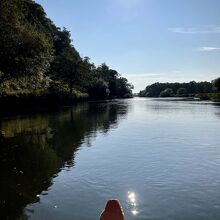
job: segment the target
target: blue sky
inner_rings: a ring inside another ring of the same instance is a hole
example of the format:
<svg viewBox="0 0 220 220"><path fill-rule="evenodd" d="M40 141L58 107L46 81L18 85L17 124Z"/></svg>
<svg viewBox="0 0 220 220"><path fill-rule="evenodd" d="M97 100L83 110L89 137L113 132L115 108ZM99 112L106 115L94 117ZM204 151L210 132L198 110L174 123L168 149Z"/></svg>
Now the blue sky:
<svg viewBox="0 0 220 220"><path fill-rule="evenodd" d="M128 78L130 82L134 84L136 92L144 88L149 84L157 81L161 82L188 81L193 80L198 81L207 80L209 81L220 76L220 18L219 14L220 4L220 0L64 0L60 1L48 0L37 0L44 8L49 18L51 18L57 26L64 27L71 31L74 46L76 47L82 56L89 56L96 65L106 62L111 68L115 69L124 76Z"/></svg>

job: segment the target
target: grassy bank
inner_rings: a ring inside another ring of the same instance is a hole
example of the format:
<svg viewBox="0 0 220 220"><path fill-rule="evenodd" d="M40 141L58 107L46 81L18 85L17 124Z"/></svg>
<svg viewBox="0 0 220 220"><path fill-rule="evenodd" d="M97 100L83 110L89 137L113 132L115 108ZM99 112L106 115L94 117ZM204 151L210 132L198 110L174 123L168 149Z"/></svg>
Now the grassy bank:
<svg viewBox="0 0 220 220"><path fill-rule="evenodd" d="M74 91L70 94L66 92L52 92L40 90L34 91L28 91L22 90L24 91L14 92L16 91L5 92L0 94L0 113L1 115L17 113L25 113L42 111L46 111L52 109L56 109L62 106L68 105L72 105L78 102L88 100L88 94L86 93L82 93L78 91Z"/></svg>
<svg viewBox="0 0 220 220"><path fill-rule="evenodd" d="M201 99L199 100L205 100L218 101L219 103L220 99L220 93L206 93L202 94L198 94L194 97Z"/></svg>

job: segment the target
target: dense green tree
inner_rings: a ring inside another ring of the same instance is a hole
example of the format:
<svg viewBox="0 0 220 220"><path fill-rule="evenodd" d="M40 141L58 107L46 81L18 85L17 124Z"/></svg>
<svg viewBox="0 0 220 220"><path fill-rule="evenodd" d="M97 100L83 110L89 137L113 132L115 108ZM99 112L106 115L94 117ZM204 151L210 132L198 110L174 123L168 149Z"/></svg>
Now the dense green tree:
<svg viewBox="0 0 220 220"><path fill-rule="evenodd" d="M158 82L148 86L142 91L140 91L139 96L146 97L159 97L162 91L166 90L167 88L171 88L173 91L173 96L178 95L179 90L181 87L182 93L184 88L185 92L185 95L192 95L200 93L209 93L213 92L213 87L212 83L208 82L198 82L192 81L188 83L160 83Z"/></svg>
<svg viewBox="0 0 220 220"><path fill-rule="evenodd" d="M97 67L96 71L97 75L97 77L101 78L106 81L110 80L109 79L109 66L106 65L106 63L105 63L101 64L101 65Z"/></svg>
<svg viewBox="0 0 220 220"><path fill-rule="evenodd" d="M108 84L105 81L101 79L98 79L94 81L90 86L88 90L89 94L92 99L105 99L109 97L109 94L110 92L108 88Z"/></svg>
<svg viewBox="0 0 220 220"><path fill-rule="evenodd" d="M90 58L88 57L83 57L85 58L80 58L76 64L76 68L77 76L75 81L74 82L74 88L78 89L79 90L84 92L88 92L88 89L90 85L93 81L97 79L94 74L96 69L95 65L92 63L90 63Z"/></svg>
<svg viewBox="0 0 220 220"><path fill-rule="evenodd" d="M70 32L65 28L56 27L53 23L47 16L42 6L31 0L1 0L0 3L0 89L0 95L19 91L23 94L27 93L30 94L40 91L40 94L56 93L63 94L69 92L73 98L73 91L85 94L89 93L92 98L123 98L132 96L132 87L125 78L121 78L117 71L111 69L104 63L97 67L92 63L88 57L82 58L79 53L75 48L72 42ZM102 96L99 91L103 92Z"/></svg>
<svg viewBox="0 0 220 220"><path fill-rule="evenodd" d="M71 37L70 33L65 27L62 31L60 28L57 28L57 30L54 36L54 52L55 56L59 56L60 55L66 50L69 48L71 48L72 44L71 46L71 41L70 37Z"/></svg>
<svg viewBox="0 0 220 220"><path fill-rule="evenodd" d="M121 77L117 79L116 82L116 93L119 98L131 98L132 96L132 89L134 88L133 85L129 84L127 79L123 77Z"/></svg>
<svg viewBox="0 0 220 220"><path fill-rule="evenodd" d="M186 95L187 93L187 92L186 88L179 88L177 91L177 95L180 96Z"/></svg>
<svg viewBox="0 0 220 220"><path fill-rule="evenodd" d="M160 97L172 97L173 95L173 90L170 88L168 88L164 90L160 93Z"/></svg>
<svg viewBox="0 0 220 220"><path fill-rule="evenodd" d="M213 84L217 89L220 93L220 77L218 78L214 80L213 79Z"/></svg>
<svg viewBox="0 0 220 220"><path fill-rule="evenodd" d="M118 93L118 88L117 90L118 82L117 84L118 80L119 74L116 70L109 69L108 73L108 77L107 79L109 87L110 92L110 96L113 97L117 97Z"/></svg>
<svg viewBox="0 0 220 220"><path fill-rule="evenodd" d="M103 62L96 70L96 77L100 78L106 82L107 82L109 91L109 97L112 98L125 98L132 97L132 92L133 86L130 84L128 82L126 78L120 77L120 74L115 70L111 69L104 63Z"/></svg>
<svg viewBox="0 0 220 220"><path fill-rule="evenodd" d="M34 3L31 1L5 0L1 0L0 3L0 68L1 74L0 83L12 77L18 77L22 75L31 75L39 71L43 72L47 70L52 59L52 44L51 40L44 32L37 29L37 27L26 19L25 6L28 7L28 3ZM37 19L35 22L38 23Z"/></svg>
<svg viewBox="0 0 220 220"><path fill-rule="evenodd" d="M74 48L67 48L58 56L55 59L52 65L51 70L53 75L52 76L53 79L60 80L60 81L68 86L70 94L72 94L74 84L77 84L79 75L81 59L79 55L75 50Z"/></svg>

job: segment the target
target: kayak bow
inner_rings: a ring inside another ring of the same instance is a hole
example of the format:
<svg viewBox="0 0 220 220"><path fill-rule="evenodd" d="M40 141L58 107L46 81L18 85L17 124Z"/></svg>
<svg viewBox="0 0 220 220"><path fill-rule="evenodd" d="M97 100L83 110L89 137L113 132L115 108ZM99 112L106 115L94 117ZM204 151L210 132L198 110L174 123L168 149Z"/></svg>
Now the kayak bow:
<svg viewBox="0 0 220 220"><path fill-rule="evenodd" d="M100 220L125 220L123 211L119 201L117 200L109 200L106 205L105 209L102 213L100 217Z"/></svg>

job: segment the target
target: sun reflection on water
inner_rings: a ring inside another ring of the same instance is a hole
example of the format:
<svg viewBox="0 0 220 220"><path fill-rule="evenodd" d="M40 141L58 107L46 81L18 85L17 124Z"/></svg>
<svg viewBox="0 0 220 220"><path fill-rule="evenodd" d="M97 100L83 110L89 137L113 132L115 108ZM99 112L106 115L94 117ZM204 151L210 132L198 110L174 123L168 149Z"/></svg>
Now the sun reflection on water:
<svg viewBox="0 0 220 220"><path fill-rule="evenodd" d="M137 215L138 213L137 207L135 206L137 206L136 199L136 194L133 192L128 192L128 201L131 207L131 212L133 215Z"/></svg>

